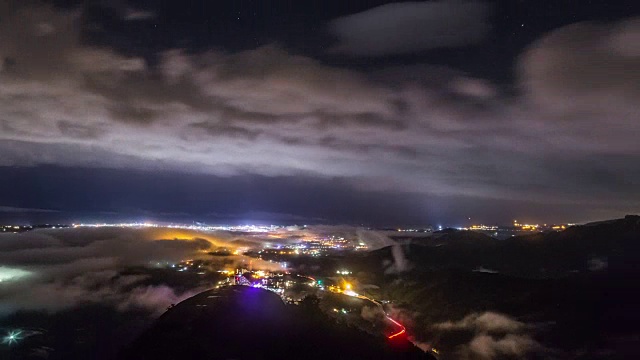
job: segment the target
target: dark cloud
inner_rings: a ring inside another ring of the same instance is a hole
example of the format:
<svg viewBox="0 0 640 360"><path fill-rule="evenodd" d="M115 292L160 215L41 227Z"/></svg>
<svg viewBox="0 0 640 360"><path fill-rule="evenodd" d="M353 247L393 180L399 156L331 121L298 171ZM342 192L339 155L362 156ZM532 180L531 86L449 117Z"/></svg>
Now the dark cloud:
<svg viewBox="0 0 640 360"><path fill-rule="evenodd" d="M62 11L45 5L27 9L20 5L4 11L0 25L0 57L13 59L0 70L0 165L54 165L174 171L222 176L253 176L343 179L343 189L419 195L423 199L436 197L543 203L555 206L609 204L601 211L615 217L633 208L639 200L634 189L640 164L637 85L636 19L605 25L583 24L562 28L536 41L522 54L518 69L522 95L503 96L500 86L455 69L425 65L365 71L332 66L274 45L232 53L219 50L194 53L184 49L169 49L158 54L158 63L82 42L78 11ZM415 11L416 17L456 9L456 14L483 15L487 6L477 2L430 2L393 5L427 10ZM457 22L442 15L452 27ZM469 29L479 24L469 20ZM286 208L267 211L289 212Z"/></svg>
<svg viewBox="0 0 640 360"><path fill-rule="evenodd" d="M543 110L554 114L567 116L571 120L580 121L599 120L615 127L622 123L629 123L638 118L638 109L637 102L640 97L640 47L637 42L640 38L640 19L632 18L620 22L609 24L583 23L574 24L554 31L536 42L522 55L520 66L522 84L529 100ZM608 115L616 115L612 118L601 119ZM633 130L640 131L639 126Z"/></svg>
<svg viewBox="0 0 640 360"><path fill-rule="evenodd" d="M239 138L247 140L255 140L260 133L260 131L256 130L252 130L241 127L231 125L221 122L205 122L207 121L193 124L191 125L195 128L204 130L208 134L214 137L231 138Z"/></svg>
<svg viewBox="0 0 640 360"><path fill-rule="evenodd" d="M361 56L381 56L399 54L414 53L430 49L456 47L474 45L484 40L490 30L489 15L489 5L481 1L467 1L450 0L446 1L412 2L395 3L381 6L359 13L335 19L330 24L330 30L340 41L332 51Z"/></svg>
<svg viewBox="0 0 640 360"><path fill-rule="evenodd" d="M88 3L103 12L108 11L116 14L121 19L125 21L143 21L155 19L157 18L157 14L153 11L139 7L132 6L127 4L127 1L119 0L96 0Z"/></svg>
<svg viewBox="0 0 640 360"><path fill-rule="evenodd" d="M152 11L136 9L132 8L127 8L125 11L124 16L124 20L131 21L135 21L148 20L156 18L156 14Z"/></svg>
<svg viewBox="0 0 640 360"><path fill-rule="evenodd" d="M57 124L58 128L63 135L75 138L79 138L96 139L106 131L98 127L88 127L78 123L65 120L60 120Z"/></svg>
<svg viewBox="0 0 640 360"><path fill-rule="evenodd" d="M50 209L30 208L11 207L9 206L0 206L0 212L19 213L27 213L32 212L45 213L49 213L56 212L58 211Z"/></svg>

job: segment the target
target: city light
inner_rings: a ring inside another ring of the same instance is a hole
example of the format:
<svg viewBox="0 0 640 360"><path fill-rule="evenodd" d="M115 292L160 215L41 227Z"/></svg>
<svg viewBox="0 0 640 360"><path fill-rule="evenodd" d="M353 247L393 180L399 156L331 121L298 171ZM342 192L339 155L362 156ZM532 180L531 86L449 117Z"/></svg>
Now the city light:
<svg viewBox="0 0 640 360"><path fill-rule="evenodd" d="M21 330L12 330L4 337L2 343L7 345L11 345L15 344L20 340L23 338Z"/></svg>
<svg viewBox="0 0 640 360"><path fill-rule="evenodd" d="M360 295L351 290L345 290L343 293L343 294L354 297L358 297Z"/></svg>
<svg viewBox="0 0 640 360"><path fill-rule="evenodd" d="M163 227L161 228L181 229L203 231L217 231L215 230L227 231L257 233L267 233L284 229L284 226L268 225L269 226L253 225L246 225L230 226L226 225L218 226L212 226L200 224L193 225L177 224L161 224L146 222L133 222L129 223L89 223L73 224L73 228L84 227L109 227L132 228L156 228Z"/></svg>
<svg viewBox="0 0 640 360"><path fill-rule="evenodd" d="M490 231L494 231L498 229L498 226L489 226L481 224L482 225L473 225L467 229L471 230L475 230Z"/></svg>

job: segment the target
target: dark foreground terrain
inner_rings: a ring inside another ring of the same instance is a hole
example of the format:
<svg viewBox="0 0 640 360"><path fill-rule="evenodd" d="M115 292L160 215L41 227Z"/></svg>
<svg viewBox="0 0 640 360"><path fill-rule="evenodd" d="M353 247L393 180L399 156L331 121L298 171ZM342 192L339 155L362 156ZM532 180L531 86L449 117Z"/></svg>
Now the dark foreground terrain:
<svg viewBox="0 0 640 360"><path fill-rule="evenodd" d="M433 359L430 355L415 347L406 338L389 340L384 337L375 337L343 324L336 323L321 313L316 303L310 299L299 306L285 305L276 294L265 290L242 286L232 286L225 288L207 291L186 300L169 310L147 331L122 353L121 358L126 360L199 359L364 359Z"/></svg>

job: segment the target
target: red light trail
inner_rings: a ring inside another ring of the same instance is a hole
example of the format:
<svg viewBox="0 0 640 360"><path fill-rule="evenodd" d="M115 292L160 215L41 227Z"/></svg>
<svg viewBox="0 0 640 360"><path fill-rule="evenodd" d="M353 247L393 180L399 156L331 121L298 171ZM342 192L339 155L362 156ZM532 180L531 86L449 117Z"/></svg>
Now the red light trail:
<svg viewBox="0 0 640 360"><path fill-rule="evenodd" d="M406 332L406 328L401 324L388 316L386 316L388 320L389 320L398 326L402 328L401 329L400 331L388 336L389 339L391 339L403 334Z"/></svg>

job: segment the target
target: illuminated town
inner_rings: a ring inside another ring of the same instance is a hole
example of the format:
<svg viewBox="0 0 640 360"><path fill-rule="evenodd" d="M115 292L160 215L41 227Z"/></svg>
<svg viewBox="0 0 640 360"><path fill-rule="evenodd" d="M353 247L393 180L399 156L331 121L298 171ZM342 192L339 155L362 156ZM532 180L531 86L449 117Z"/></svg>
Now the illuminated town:
<svg viewBox="0 0 640 360"><path fill-rule="evenodd" d="M293 273L287 270L277 271L253 270L245 268L236 268L234 269L223 269L215 271L222 279L217 281L213 288L217 289L238 285L264 289L276 293L287 304L298 305L303 299L312 294L317 296L326 297L323 293L333 294L335 307L330 310L338 316L348 316L352 317L351 321L355 321L359 318L362 307L368 306L378 308L382 312L387 323L385 334L390 340L402 336L406 336L406 327L392 317L386 312L385 305L390 301L382 300L377 300L363 294L356 293L356 287L351 283L356 280L351 278L352 272L346 269L335 270L336 277L322 277ZM166 264L166 266L179 272L194 272L200 275L207 275L206 268L210 265L202 261L186 260L176 264ZM355 298L361 300L355 309L352 304L345 303L341 296ZM293 252L287 252L286 255L293 255Z"/></svg>

